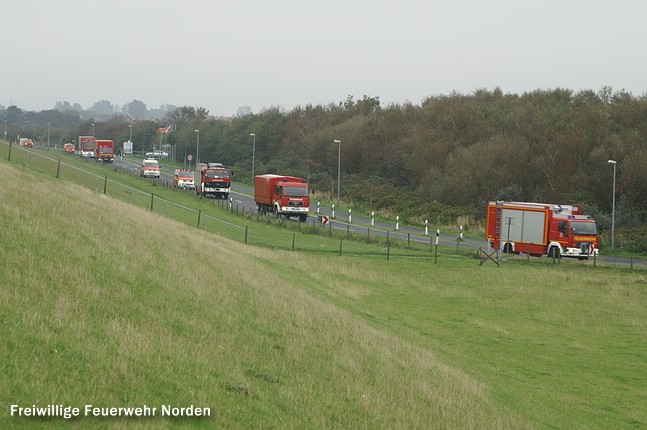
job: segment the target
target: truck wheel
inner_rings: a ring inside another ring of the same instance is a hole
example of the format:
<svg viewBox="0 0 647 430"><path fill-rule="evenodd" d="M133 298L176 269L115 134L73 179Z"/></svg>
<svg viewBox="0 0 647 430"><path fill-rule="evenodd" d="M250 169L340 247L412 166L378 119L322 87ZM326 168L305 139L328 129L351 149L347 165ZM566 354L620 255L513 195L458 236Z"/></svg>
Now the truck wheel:
<svg viewBox="0 0 647 430"><path fill-rule="evenodd" d="M559 249L555 246L554 246L550 248L548 255L552 258L559 259L561 256Z"/></svg>
<svg viewBox="0 0 647 430"><path fill-rule="evenodd" d="M299 217L301 222L304 223L307 221L307 215L300 215Z"/></svg>

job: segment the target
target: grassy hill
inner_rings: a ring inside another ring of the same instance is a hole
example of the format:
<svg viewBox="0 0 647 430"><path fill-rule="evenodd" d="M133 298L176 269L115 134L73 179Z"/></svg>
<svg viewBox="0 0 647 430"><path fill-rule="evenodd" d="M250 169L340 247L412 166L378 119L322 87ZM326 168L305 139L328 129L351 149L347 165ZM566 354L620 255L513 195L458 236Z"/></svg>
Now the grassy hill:
<svg viewBox="0 0 647 430"><path fill-rule="evenodd" d="M586 266L511 263L502 268L483 266L468 258L445 259L437 266L418 259L384 260L282 251L250 246L218 237L68 183L0 162L0 381L0 426L33 428L65 425L133 427L214 426L221 428L621 428L647 426L647 337L647 281L645 274ZM84 416L71 420L10 417L10 404L24 407L55 405L78 407L127 407L146 406L158 408L156 417L118 419ZM169 418L160 416L162 405L211 408L211 417Z"/></svg>

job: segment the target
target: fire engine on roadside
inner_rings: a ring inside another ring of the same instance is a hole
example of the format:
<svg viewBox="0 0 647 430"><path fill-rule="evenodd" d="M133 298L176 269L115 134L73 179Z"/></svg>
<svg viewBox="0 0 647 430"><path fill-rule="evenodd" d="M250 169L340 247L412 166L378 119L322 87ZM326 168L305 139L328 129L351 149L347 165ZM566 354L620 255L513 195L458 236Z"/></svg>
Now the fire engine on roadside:
<svg viewBox="0 0 647 430"><path fill-rule="evenodd" d="M598 256L599 239L595 222L590 216L581 214L580 209L575 206L539 203L490 201L487 208L486 229L486 238L494 248L498 250L502 247L504 252L513 253L526 253L537 256L546 255L556 258L567 257L575 257L579 259L586 259L590 256Z"/></svg>

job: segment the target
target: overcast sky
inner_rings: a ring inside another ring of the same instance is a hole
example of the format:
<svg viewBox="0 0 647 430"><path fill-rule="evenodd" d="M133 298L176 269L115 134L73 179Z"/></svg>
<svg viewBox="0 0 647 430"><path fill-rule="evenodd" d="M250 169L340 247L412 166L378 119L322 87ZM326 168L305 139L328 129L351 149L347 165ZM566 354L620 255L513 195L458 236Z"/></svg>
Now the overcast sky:
<svg viewBox="0 0 647 430"><path fill-rule="evenodd" d="M204 107L215 116L235 114L240 106L249 106L255 114L273 105L289 110L299 105L338 103L349 95L379 97L383 105L422 102L426 97L458 91L467 95L480 88L518 94L539 89L599 90L606 85L639 96L647 92L647 59L645 55L647 0L225 0L0 0L0 105L38 111L53 108L58 100L79 103L85 110L104 98L117 106L139 99L152 109L164 104Z"/></svg>

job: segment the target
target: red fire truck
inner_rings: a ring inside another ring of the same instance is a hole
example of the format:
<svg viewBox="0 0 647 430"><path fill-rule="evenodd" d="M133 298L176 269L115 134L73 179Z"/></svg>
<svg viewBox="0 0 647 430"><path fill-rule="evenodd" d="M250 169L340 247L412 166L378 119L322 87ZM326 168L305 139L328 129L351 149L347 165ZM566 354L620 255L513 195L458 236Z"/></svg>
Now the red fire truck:
<svg viewBox="0 0 647 430"><path fill-rule="evenodd" d="M298 217L302 222L306 221L308 216L310 203L308 186L305 179L295 177L267 174L255 176L254 191L255 201L257 205L258 212L264 214L270 212L278 216L293 217Z"/></svg>
<svg viewBox="0 0 647 430"><path fill-rule="evenodd" d="M94 158L95 142L95 138L92 136L79 136L78 140L80 152L80 156L84 158Z"/></svg>
<svg viewBox="0 0 647 430"><path fill-rule="evenodd" d="M212 197L227 199L229 196L231 188L231 171L221 163L197 163L194 173L194 183L196 194L207 197L214 196Z"/></svg>
<svg viewBox="0 0 647 430"><path fill-rule="evenodd" d="M96 161L100 161L103 163L112 163L114 159L114 142L111 140L95 140L94 157Z"/></svg>
<svg viewBox="0 0 647 430"><path fill-rule="evenodd" d="M526 253L537 256L548 255L555 258L568 257L576 257L583 260L598 253L599 240L595 222L590 216L581 214L578 207L573 206L539 203L493 201L488 203L486 223L486 238L497 251L503 245L503 252L518 253Z"/></svg>

